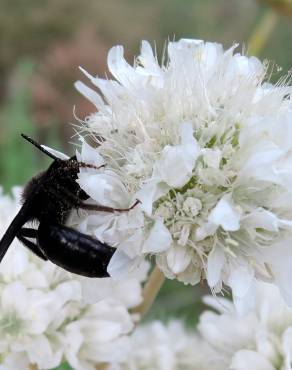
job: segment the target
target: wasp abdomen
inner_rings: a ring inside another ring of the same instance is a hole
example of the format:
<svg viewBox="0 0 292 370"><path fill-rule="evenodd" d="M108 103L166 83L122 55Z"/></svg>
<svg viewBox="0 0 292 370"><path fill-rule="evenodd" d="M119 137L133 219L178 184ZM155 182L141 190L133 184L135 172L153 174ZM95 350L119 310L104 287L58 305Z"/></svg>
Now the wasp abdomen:
<svg viewBox="0 0 292 370"><path fill-rule="evenodd" d="M60 224L43 223L39 225L37 241L39 247L47 257L49 260L70 272L89 277L104 277L108 276L107 270L107 266L116 249L109 246L88 235L81 233L76 230Z"/></svg>

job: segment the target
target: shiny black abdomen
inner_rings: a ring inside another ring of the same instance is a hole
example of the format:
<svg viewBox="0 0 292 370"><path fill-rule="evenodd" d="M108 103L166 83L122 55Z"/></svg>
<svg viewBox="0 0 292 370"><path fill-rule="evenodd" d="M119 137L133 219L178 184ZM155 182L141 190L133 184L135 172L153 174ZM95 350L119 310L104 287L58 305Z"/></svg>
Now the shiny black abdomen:
<svg viewBox="0 0 292 370"><path fill-rule="evenodd" d="M116 249L109 246L88 235L79 232L66 226L58 224L44 223L39 224L37 241L39 247L49 260L70 272L89 277L104 277L108 276L107 267L112 256Z"/></svg>

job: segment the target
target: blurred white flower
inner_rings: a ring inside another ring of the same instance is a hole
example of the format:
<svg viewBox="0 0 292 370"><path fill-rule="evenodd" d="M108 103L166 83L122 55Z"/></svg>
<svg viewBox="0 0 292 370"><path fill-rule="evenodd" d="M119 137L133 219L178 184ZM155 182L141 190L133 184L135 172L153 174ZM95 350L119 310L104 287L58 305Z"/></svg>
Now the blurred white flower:
<svg viewBox="0 0 292 370"><path fill-rule="evenodd" d="M202 341L217 353L218 368L234 370L292 370L292 311L283 300L277 288L273 285L261 282L256 284L255 294L256 298L256 304L254 310L243 316L239 316L231 302L225 299L217 299L213 297L207 297L205 302L218 312L210 311L206 311L201 315L198 328Z"/></svg>
<svg viewBox="0 0 292 370"><path fill-rule="evenodd" d="M182 322L178 321L171 321L166 325L159 321L155 321L151 323L139 326L129 338L131 345L131 349L124 361L110 364L106 370L136 370L140 369L151 370L226 370L217 365L217 352L210 347L205 345L197 335L189 333Z"/></svg>
<svg viewBox="0 0 292 370"><path fill-rule="evenodd" d="M39 369L51 369L60 365L62 361L67 361L77 370L94 369L95 363L110 361L114 353L116 357L112 360L124 360L124 354L129 351L129 342L127 336L133 329L134 323L137 318L129 313L129 309L139 305L142 299L141 288L141 282L146 278L148 267L144 264L139 273L121 281L115 282L110 278L104 279L89 279L69 273L49 262L45 262L36 257L15 239L0 265L0 370L29 370L29 364L36 364ZM14 198L0 193L0 239L6 230L19 208L19 189L14 188Z"/></svg>
<svg viewBox="0 0 292 370"><path fill-rule="evenodd" d="M289 243L292 235L292 107L289 87L279 84L274 86L266 82L267 66L254 57L247 57L235 52L236 44L225 52L220 44L184 39L168 43L168 59L161 67L148 42L143 40L140 53L132 67L124 59L122 46L113 47L108 54L108 67L115 81L94 77L83 71L93 84L101 91L101 96L78 80L76 87L97 107L97 112L86 119L86 129L99 145L93 149L83 139L80 157L83 161L99 165L106 162L106 167L99 170L81 168L78 183L96 202L109 206L128 208L137 198L142 202L128 213L100 214L89 215L84 224L87 230L118 249L108 268L112 276L122 276L121 270L135 267L143 256L155 253L157 263L167 277L194 284L205 278L214 292L220 291L224 282L231 287L238 307L251 290L256 279L273 281L278 285L284 298L292 307L292 250Z"/></svg>
<svg viewBox="0 0 292 370"><path fill-rule="evenodd" d="M109 299L95 304L88 308L81 318L67 325L65 331L65 356L72 367L77 370L95 370L96 363L108 363L125 360L128 352L131 351L129 340L127 336L132 330L134 326L132 319L126 308Z"/></svg>

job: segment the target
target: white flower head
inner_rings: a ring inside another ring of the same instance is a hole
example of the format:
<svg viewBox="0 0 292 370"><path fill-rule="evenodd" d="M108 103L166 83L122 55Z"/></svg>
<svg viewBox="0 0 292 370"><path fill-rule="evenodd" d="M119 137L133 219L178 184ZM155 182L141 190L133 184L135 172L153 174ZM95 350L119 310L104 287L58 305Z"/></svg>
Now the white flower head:
<svg viewBox="0 0 292 370"><path fill-rule="evenodd" d="M166 325L158 321L142 325L136 328L133 333L129 338L130 346L130 352L126 354L126 358L122 361L113 362L108 367L109 370L128 370L132 369L159 370L224 370L218 363L216 356L218 356L217 352L212 349L211 346L205 344L197 334L192 334L187 331L183 323L177 320L173 320Z"/></svg>
<svg viewBox="0 0 292 370"><path fill-rule="evenodd" d="M292 311L286 304L282 298L276 286L262 282L258 282L255 287L255 305L254 310L240 317L231 302L226 299L222 299L218 300L213 297L206 297L204 302L211 307L212 311L206 311L201 315L198 326L201 342L214 351L211 356L217 359L217 363L218 369L246 370L250 369L259 370L290 370L292 365L292 325Z"/></svg>
<svg viewBox="0 0 292 370"><path fill-rule="evenodd" d="M79 175L79 184L97 202L119 208L129 207L138 199L141 203L128 213L98 214L89 216L88 231L117 248L116 256L111 261L109 270L112 275L121 276L122 271L136 267L144 256L154 253L157 262L167 277L194 284L205 278L216 293L225 283L231 287L238 306L257 279L274 281L278 284L285 299L292 307L292 287L285 284L292 279L292 249L287 244L292 235L292 106L290 98L290 87L265 83L267 65L254 58L235 53L236 45L225 51L220 44L184 39L177 42L168 42L168 59L164 65L160 66L148 42L142 41L141 52L131 67L124 58L122 46L113 47L108 54L108 67L115 80L107 80L84 73L100 91L100 95L79 82L75 86L96 105L98 112L86 118L87 129L99 144L96 149L91 148L89 160L106 163L106 167L97 172L82 169ZM83 141L81 157L85 161L89 146Z"/></svg>
<svg viewBox="0 0 292 370"><path fill-rule="evenodd" d="M144 264L137 274L114 283L113 278L99 279L90 279L69 273L48 261L44 262L29 251L16 238L0 264L0 370L30 369L29 364L36 364L39 369L52 369L67 361L77 370L95 369L95 364L110 361L112 354L116 354L116 359L124 359L124 354L130 350L127 335L132 331L136 318L128 311L142 302L141 282L146 278L148 267ZM14 188L14 198L0 193L0 239L20 207L20 189Z"/></svg>

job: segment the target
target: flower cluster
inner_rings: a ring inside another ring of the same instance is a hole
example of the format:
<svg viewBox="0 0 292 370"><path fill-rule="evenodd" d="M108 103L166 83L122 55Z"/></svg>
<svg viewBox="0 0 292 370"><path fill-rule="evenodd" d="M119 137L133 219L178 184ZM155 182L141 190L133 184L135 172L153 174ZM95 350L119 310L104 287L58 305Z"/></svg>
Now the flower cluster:
<svg viewBox="0 0 292 370"><path fill-rule="evenodd" d="M83 71L90 80L100 91L101 95L78 80L76 87L97 107L97 112L86 119L84 131L99 144L94 149L83 138L80 157L84 162L107 165L98 171L86 168L81 169L78 182L93 200L101 204L118 208L130 207L137 198L141 203L128 213L101 214L89 215L82 224L87 231L117 248L109 267L110 274L116 277L137 265L146 255L155 255L157 264L168 278L176 278L185 283L195 284L205 277L214 292L221 291L223 283L231 287L238 308L249 295L256 279L275 282L288 303L292 306L291 274L292 270L292 251L290 243L292 235L292 123L292 107L289 87L285 86L285 80L275 86L267 82L268 65L255 58L235 53L236 45L225 51L220 44L184 39L168 43L166 62L160 66L148 42L142 42L141 52L132 67L124 59L122 46L113 47L108 53L108 67L115 80L94 77Z"/></svg>
<svg viewBox="0 0 292 370"><path fill-rule="evenodd" d="M206 311L201 315L198 327L200 335L206 346L210 346L218 354L213 357L217 359L217 370L224 370L228 369L237 370L290 370L292 367L292 310L286 305L275 286L262 282L256 284L255 290L256 302L255 309L244 316L239 317L234 307L231 302L225 299L215 299L212 297L207 297L206 302L209 306L219 312L210 311Z"/></svg>
<svg viewBox="0 0 292 370"><path fill-rule="evenodd" d="M213 350L208 344L206 345L197 334L192 334L186 330L184 325L181 321L175 320L170 322L166 325L159 321L155 321L137 328L130 337L131 347L131 352L128 352L127 361L123 363L110 364L107 370L136 370L141 369L154 370L221 370L217 365L217 351Z"/></svg>
<svg viewBox="0 0 292 370"><path fill-rule="evenodd" d="M171 321L167 326L159 322L155 322L138 327L130 337L132 351L128 354L126 363L111 364L107 370L129 370L144 369L167 370L256 370L291 370L292 366L292 311L283 300L277 288L271 284L257 282L254 290L255 298L255 306L254 310L242 316L239 315L233 303L227 299L220 299L209 296L204 298L205 303L210 307L200 317L197 331L192 333L188 332L180 321Z"/></svg>
<svg viewBox="0 0 292 370"><path fill-rule="evenodd" d="M127 336L134 328L135 317L129 313L129 309L138 305L141 301L141 280L145 278L146 270L138 277L133 277L114 283L111 278L103 279L87 279L68 273L49 262L45 262L36 257L15 240L2 261L0 267L0 370L29 369L29 364L36 364L38 369L50 369L60 365L64 361L68 361L75 370L95 370L95 364L111 361L124 361L126 354L130 349L130 342ZM19 208L19 197L20 189L14 188L14 199L0 192L0 235L3 234Z"/></svg>
<svg viewBox="0 0 292 370"><path fill-rule="evenodd" d="M212 310L206 311L201 315L197 332L190 334L180 321L172 321L166 325L158 321L134 328L136 317L127 311L141 302L141 281L145 279L146 269L139 277L118 281L107 279L87 279L69 273L48 262L44 262L30 253L15 240L0 266L0 370L29 369L29 364L36 364L38 369L49 369L57 366L65 360L76 370L95 370L97 365L108 370L134 370L139 369L172 370L248 370L290 370L292 361L292 311L284 302L275 286L264 283L256 283L254 288L255 304L254 310L240 317L233 303L226 299L206 296L205 301ZM14 198L0 194L0 236L4 232L19 207L19 189L13 189Z"/></svg>
<svg viewBox="0 0 292 370"><path fill-rule="evenodd" d="M192 333L188 332L180 321L172 321L167 325L157 321L137 328L130 337L131 347L131 352L127 353L127 362L113 363L109 365L108 370L129 370L144 369L167 370L250 370L292 370L292 311L283 300L277 288L271 284L257 282L254 290L255 298L255 306L254 310L242 316L239 315L233 303L227 299L220 299L209 296L204 299L210 310L206 310L200 317L197 331Z"/></svg>

